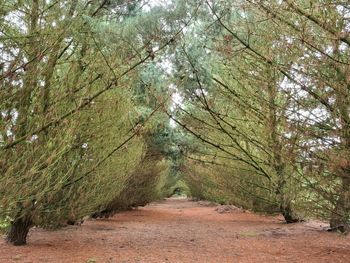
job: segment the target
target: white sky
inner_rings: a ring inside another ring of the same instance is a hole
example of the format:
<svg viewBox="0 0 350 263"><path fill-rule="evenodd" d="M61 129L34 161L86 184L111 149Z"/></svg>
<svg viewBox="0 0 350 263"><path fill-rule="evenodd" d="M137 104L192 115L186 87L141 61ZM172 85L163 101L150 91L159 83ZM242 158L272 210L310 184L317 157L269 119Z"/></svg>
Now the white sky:
<svg viewBox="0 0 350 263"><path fill-rule="evenodd" d="M142 8L146 11L148 11L152 8L158 6L165 6L171 4L171 0L149 0L147 5L146 5Z"/></svg>

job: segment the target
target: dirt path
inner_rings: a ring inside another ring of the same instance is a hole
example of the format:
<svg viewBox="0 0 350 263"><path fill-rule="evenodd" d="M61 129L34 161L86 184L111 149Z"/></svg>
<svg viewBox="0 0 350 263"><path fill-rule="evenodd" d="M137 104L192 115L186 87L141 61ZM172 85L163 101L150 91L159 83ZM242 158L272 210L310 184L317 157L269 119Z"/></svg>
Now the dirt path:
<svg viewBox="0 0 350 263"><path fill-rule="evenodd" d="M346 237L337 234L324 232L322 225L314 223L306 223L290 225L283 224L280 217L266 217L238 211L227 213L219 213L216 207L208 206L186 200L176 199L169 199L163 202L152 204L142 209L121 213L109 220L89 220L80 227L68 227L58 231L50 232L39 229L33 229L30 234L27 247L13 247L0 240L0 262L33 262L57 262L61 263L84 262L110 262L177 262L181 263L194 262L207 263L238 262L293 262L324 263L350 262L350 236Z"/></svg>

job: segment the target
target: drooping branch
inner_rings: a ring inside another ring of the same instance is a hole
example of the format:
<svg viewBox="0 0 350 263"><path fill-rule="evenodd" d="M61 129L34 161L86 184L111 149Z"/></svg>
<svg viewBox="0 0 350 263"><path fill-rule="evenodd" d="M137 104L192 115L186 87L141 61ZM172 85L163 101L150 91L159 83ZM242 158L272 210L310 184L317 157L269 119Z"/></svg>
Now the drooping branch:
<svg viewBox="0 0 350 263"><path fill-rule="evenodd" d="M114 87L117 87L120 80L129 73L138 67L143 64L149 59L156 53L160 52L173 43L176 39L190 23L192 19L189 19L182 28L178 31L161 46L152 54L148 54L143 58L134 64L129 68L119 75L117 79L110 80L106 87L102 89L94 94L86 98L84 98L82 103L65 114L51 121L29 133L11 142L1 146L1 149L9 149L29 138L34 135L37 135L44 131L48 128L60 124L64 120L87 106L91 104L91 102L105 93Z"/></svg>

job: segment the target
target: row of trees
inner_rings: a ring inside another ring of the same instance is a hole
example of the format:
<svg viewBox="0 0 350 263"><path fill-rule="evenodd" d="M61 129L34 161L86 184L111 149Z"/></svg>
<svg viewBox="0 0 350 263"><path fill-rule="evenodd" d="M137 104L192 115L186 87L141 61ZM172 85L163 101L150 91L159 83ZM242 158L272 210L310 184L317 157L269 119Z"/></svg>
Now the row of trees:
<svg viewBox="0 0 350 263"><path fill-rule="evenodd" d="M7 222L11 225L6 240L16 245L25 244L28 231L33 226L40 226L51 229L78 222L87 216L106 216L122 209L144 204L168 194L166 185L173 181L169 172L174 166L167 154L157 143L157 137L168 139L164 134L167 128L160 110L169 105L168 92L160 89L150 76L155 76L160 70L158 55L170 48L189 21L180 5L169 14L164 8L147 8L147 1L99 1L71 0L61 1L34 0L30 1L2 1L0 17L1 23L1 62L0 75L1 86L0 151L1 159L0 172L0 223Z"/></svg>
<svg viewBox="0 0 350 263"><path fill-rule="evenodd" d="M328 219L332 229L348 231L350 219L350 128L350 47L349 42L350 8L347 2L299 1L205 1L202 7L203 16L198 18L196 26L191 29L178 50L179 70L179 85L186 102L178 106L177 112L168 114L196 141L186 152L185 179L192 189L192 194L201 198L233 203L262 212L280 212L288 223L295 222L306 216Z"/></svg>
<svg viewBox="0 0 350 263"><path fill-rule="evenodd" d="M0 223L8 222L10 226L7 239L14 244L24 244L29 230L33 225L54 228L81 221L85 216L108 217L119 211L170 195L177 188L183 188L194 197L234 204L265 213L282 213L287 223L296 222L307 215L328 219L333 229L348 231L350 210L350 72L349 6L346 2L300 1L260 1L248 0L226 1L170 1L152 8L152 1L106 0L92 1L78 0L0 1L0 53L0 103L1 107L0 128Z"/></svg>

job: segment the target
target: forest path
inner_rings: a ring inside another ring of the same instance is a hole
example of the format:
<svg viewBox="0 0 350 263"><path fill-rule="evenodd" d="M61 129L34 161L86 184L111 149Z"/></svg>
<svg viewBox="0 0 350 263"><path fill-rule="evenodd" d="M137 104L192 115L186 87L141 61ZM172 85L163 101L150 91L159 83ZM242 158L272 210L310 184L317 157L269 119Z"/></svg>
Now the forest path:
<svg viewBox="0 0 350 263"><path fill-rule="evenodd" d="M40 229L33 229L30 233L27 247L15 247L7 245L2 239L0 243L0 263L17 262L35 263L40 262L81 263L143 262L147 263L158 262L184 263L191 262L207 263L240 262L290 262L325 263L350 262L350 236L345 237L334 233L324 232L324 224L313 222L288 225L283 223L281 217L268 217L233 209L225 211L226 206L213 206L205 202L193 202L186 199L172 198L158 203L154 203L136 210L120 213L110 219L87 220L81 227L75 226L67 227L58 231L51 232Z"/></svg>

